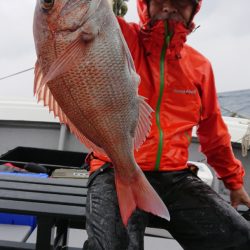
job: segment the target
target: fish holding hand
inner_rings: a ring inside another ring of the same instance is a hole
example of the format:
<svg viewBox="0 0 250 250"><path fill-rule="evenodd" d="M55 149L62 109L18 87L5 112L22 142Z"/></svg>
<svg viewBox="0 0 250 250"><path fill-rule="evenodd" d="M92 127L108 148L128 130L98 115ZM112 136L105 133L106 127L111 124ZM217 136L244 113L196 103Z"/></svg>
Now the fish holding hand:
<svg viewBox="0 0 250 250"><path fill-rule="evenodd" d="M138 93L138 86L140 79L135 70L132 58L117 21L107 0L37 0L35 11L33 28L37 59L35 70L34 93L59 119L61 123L66 124L74 135L91 150L107 155L110 159L114 167L116 188L122 221L126 226L133 211L138 208L169 220L170 216L167 208L156 192L149 183L134 158L134 149L138 149L145 139L150 129L150 116L152 109Z"/></svg>

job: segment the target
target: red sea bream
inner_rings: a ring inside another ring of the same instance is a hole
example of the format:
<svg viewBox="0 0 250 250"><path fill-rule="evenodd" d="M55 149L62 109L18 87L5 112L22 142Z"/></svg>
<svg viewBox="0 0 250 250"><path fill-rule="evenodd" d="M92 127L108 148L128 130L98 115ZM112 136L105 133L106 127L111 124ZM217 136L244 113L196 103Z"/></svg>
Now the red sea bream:
<svg viewBox="0 0 250 250"><path fill-rule="evenodd" d="M135 161L133 152L142 144L150 128L150 114L152 110L143 97L139 96L137 90L140 79L135 70L132 58L111 8L106 0L37 0L34 19L34 35L37 57L34 91L39 101L42 100L47 107L59 118L60 122L66 124L79 140L91 150L104 153L111 159L115 170L116 189L123 222L126 226L129 218L136 207L164 218L169 219L169 214L165 205L147 180Z"/></svg>

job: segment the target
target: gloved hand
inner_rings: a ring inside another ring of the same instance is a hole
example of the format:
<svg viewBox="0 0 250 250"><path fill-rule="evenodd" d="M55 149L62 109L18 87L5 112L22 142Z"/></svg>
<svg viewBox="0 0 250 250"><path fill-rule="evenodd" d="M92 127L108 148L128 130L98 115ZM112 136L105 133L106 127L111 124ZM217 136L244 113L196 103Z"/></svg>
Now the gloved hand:
<svg viewBox="0 0 250 250"><path fill-rule="evenodd" d="M126 15L128 9L127 5L125 1L128 1L126 0L113 0L113 12L114 12L116 16L123 16L121 17L125 16L125 13Z"/></svg>

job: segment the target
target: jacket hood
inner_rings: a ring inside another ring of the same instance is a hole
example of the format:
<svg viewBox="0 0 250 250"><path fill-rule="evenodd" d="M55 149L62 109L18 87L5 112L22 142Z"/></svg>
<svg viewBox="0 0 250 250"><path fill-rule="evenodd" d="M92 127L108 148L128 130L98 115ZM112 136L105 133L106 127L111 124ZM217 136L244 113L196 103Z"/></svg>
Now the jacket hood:
<svg viewBox="0 0 250 250"><path fill-rule="evenodd" d="M141 26L145 26L150 20L149 14L147 1L145 0L137 0L137 7L138 13L140 20L140 24ZM202 0L197 0L197 5L191 20L189 27L190 31L192 31L195 26L193 22L193 19L194 17L200 9L201 8Z"/></svg>

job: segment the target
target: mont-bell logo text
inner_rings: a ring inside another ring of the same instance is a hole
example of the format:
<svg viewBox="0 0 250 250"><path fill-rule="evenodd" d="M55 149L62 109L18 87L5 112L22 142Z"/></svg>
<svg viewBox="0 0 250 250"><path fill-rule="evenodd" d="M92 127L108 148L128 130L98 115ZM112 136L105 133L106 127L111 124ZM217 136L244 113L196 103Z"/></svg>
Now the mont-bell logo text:
<svg viewBox="0 0 250 250"><path fill-rule="evenodd" d="M188 89L174 89L174 93L180 94L195 95L197 91L195 88L194 90Z"/></svg>

